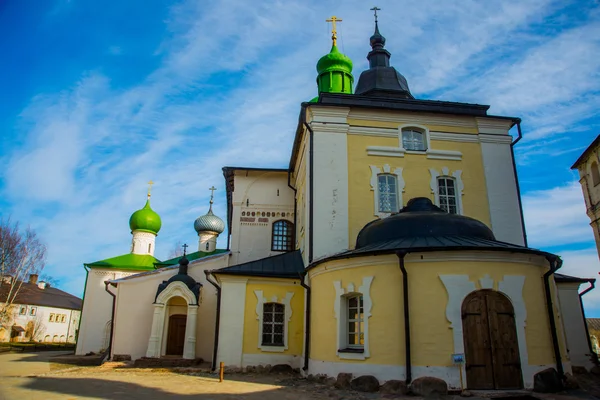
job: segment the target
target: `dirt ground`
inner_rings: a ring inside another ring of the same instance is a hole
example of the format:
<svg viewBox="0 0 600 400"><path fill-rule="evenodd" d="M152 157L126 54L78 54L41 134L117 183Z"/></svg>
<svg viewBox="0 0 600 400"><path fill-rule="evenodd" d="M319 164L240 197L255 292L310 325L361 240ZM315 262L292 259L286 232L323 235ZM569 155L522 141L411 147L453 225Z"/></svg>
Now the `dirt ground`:
<svg viewBox="0 0 600 400"><path fill-rule="evenodd" d="M0 400L43 399L119 399L138 400L161 399L186 399L227 400L232 399L255 400L298 400L321 399L346 400L388 399L401 397L376 393L370 394L338 390L324 384L318 384L288 376L248 374L226 376L225 382L219 383L216 376L204 373L180 373L165 369L147 369L92 367L77 367L56 362L63 353L53 352L24 354L14 353L0 354ZM579 399L592 400L596 398L580 391L575 396L553 395L537 396L542 400L568 400ZM460 400L460 396L446 396L446 400ZM418 400L420 398L403 396L407 399ZM479 397L470 397L475 400Z"/></svg>

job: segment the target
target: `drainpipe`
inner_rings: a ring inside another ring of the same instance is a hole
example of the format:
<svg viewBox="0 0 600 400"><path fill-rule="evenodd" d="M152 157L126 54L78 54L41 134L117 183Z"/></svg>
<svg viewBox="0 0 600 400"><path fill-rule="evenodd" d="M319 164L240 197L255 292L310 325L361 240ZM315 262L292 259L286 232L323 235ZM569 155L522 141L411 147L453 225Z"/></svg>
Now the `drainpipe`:
<svg viewBox="0 0 600 400"><path fill-rule="evenodd" d="M543 275L548 315L552 337L552 341L557 370L561 378L564 378L564 373L559 345L557 330L551 294L550 283L549 279L551 275L561 268L563 261L558 257L546 257L550 265L550 270Z"/></svg>
<svg viewBox="0 0 600 400"><path fill-rule="evenodd" d="M407 272L405 268L405 257L408 252L396 252L399 259L399 266L403 276L403 304L404 306L403 311L405 331L405 353L406 357L405 361L406 369L406 376L405 383L410 384L412 380L411 354L410 339L410 329L409 306L408 281Z"/></svg>
<svg viewBox="0 0 600 400"><path fill-rule="evenodd" d="M522 138L522 134L520 122L520 118L516 124L517 128L518 136L510 145L511 153L511 157L513 169L517 191L518 202L520 213L520 217L523 236L524 246L527 247L528 245L527 237L524 218L520 187L518 177L516 163L514 153L514 147Z"/></svg>
<svg viewBox="0 0 600 400"><path fill-rule="evenodd" d="M310 328L311 306L311 287L306 284L304 280L307 276L306 271L304 274L300 274L300 283L302 287L306 289L306 302L305 325L305 356L303 370L308 372L309 361L310 339Z"/></svg>
<svg viewBox="0 0 600 400"><path fill-rule="evenodd" d="M87 287L87 283L90 270L84 263L83 266L86 272L86 276L84 284L84 292L82 298L82 303L81 312L78 324L77 330L75 334L76 350L77 352L77 345L79 338L79 336L81 325L83 318L83 310L85 302L85 295Z"/></svg>
<svg viewBox="0 0 600 400"><path fill-rule="evenodd" d="M112 304L111 321L110 331L109 344L107 351L108 359L106 360L110 360L112 357L112 351L113 337L115 312L116 304L116 295L108 289L108 285L110 284L110 281L105 281L105 291L110 294L113 298Z"/></svg>
<svg viewBox="0 0 600 400"><path fill-rule="evenodd" d="M309 148L309 190L310 192L309 201L309 252L308 263L310 264L313 260L313 234L314 208L313 204L314 196L314 178L313 180L314 172L314 132L308 123L304 122L305 126L309 132L309 141L310 139Z"/></svg>
<svg viewBox="0 0 600 400"><path fill-rule="evenodd" d="M297 222L297 189L292 186L291 183L291 176L292 172L290 169L288 172L288 187L292 189L294 192L294 224L293 237L294 249L295 247L296 240Z"/></svg>
<svg viewBox="0 0 600 400"><path fill-rule="evenodd" d="M220 313L221 307L221 287L214 281L210 277L212 271L205 270L204 272L206 276L207 281L216 288L217 294L217 303L216 312L215 331L214 344L212 364L211 369L213 373L216 369L217 361L217 356L219 340Z"/></svg>
<svg viewBox="0 0 600 400"><path fill-rule="evenodd" d="M593 348L589 331L585 314L585 311L582 299L583 296L595 288L595 279L591 279L588 281L590 284L590 286L579 294L579 299L584 323L585 331L589 349L590 351L590 355L594 364L598 365L598 358L597 354L593 350Z"/></svg>

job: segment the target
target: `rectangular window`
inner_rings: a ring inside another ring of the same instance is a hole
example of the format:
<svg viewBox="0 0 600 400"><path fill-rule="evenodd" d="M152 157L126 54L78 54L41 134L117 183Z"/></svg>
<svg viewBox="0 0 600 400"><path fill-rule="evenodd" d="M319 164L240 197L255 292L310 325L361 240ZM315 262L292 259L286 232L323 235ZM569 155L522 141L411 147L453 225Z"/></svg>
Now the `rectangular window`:
<svg viewBox="0 0 600 400"><path fill-rule="evenodd" d="M288 221L284 220L280 220L273 223L272 228L272 251L293 251L293 234L294 224Z"/></svg>
<svg viewBox="0 0 600 400"><path fill-rule="evenodd" d="M364 347L364 325L363 302L363 295L355 295L357 296L348 297L347 300L348 342L348 348L361 349Z"/></svg>
<svg viewBox="0 0 600 400"><path fill-rule="evenodd" d="M263 306L263 318L262 345L279 346L284 346L284 328L285 308L283 304L275 303L265 303Z"/></svg>
<svg viewBox="0 0 600 400"><path fill-rule="evenodd" d="M66 316L67 315L63 314L61 316L61 323L65 323L66 321Z"/></svg>
<svg viewBox="0 0 600 400"><path fill-rule="evenodd" d="M455 187L455 183L454 179L446 177L439 177L438 180L438 189L439 207L445 211L452 214L457 214L458 212L456 192Z"/></svg>
<svg viewBox="0 0 600 400"><path fill-rule="evenodd" d="M26 315L26 307L20 307L19 314L20 315Z"/></svg>
<svg viewBox="0 0 600 400"><path fill-rule="evenodd" d="M51 313L49 317L49 322L54 322L55 318L55 314Z"/></svg>
<svg viewBox="0 0 600 400"><path fill-rule="evenodd" d="M31 316L35 316L37 311L37 308L36 307L32 307L30 310L30 314Z"/></svg>
<svg viewBox="0 0 600 400"><path fill-rule="evenodd" d="M424 133L418 131L412 130L402 130L402 144L405 150L418 151L426 151L425 137Z"/></svg>
<svg viewBox="0 0 600 400"><path fill-rule="evenodd" d="M387 174L383 174L378 176L378 190L379 212L390 213L398 211L398 203L397 199L398 195L397 190L397 177L394 175Z"/></svg>

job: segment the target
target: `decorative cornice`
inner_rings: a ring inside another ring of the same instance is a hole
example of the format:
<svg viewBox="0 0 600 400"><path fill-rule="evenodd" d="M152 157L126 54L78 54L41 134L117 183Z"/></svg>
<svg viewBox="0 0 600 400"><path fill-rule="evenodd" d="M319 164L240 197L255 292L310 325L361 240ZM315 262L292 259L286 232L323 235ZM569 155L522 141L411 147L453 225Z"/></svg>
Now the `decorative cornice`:
<svg viewBox="0 0 600 400"><path fill-rule="evenodd" d="M338 123L347 123L347 118L351 108L345 107L321 107L317 105L312 105L308 109L309 118L307 119L313 122Z"/></svg>
<svg viewBox="0 0 600 400"><path fill-rule="evenodd" d="M508 135L502 134L478 134L480 142L485 143L490 143L511 144L512 142L512 137Z"/></svg>
<svg viewBox="0 0 600 400"><path fill-rule="evenodd" d="M408 151L403 148L399 147L375 146L367 146L367 154L371 156L401 157L405 157L405 154L426 155L428 159L432 159L451 160L458 161L462 160L462 153L458 151L445 150L429 149L424 152Z"/></svg>
<svg viewBox="0 0 600 400"><path fill-rule="evenodd" d="M356 110L352 110L348 115L348 119L352 119L383 122L396 122L400 125L405 124L419 124L436 125L460 127L477 128L477 125L473 117L446 117L433 114L421 115L417 116L413 113L383 112Z"/></svg>
<svg viewBox="0 0 600 400"><path fill-rule="evenodd" d="M462 142L466 142L475 143L479 142L478 135L472 134L468 134L454 133L434 131L430 131L430 136L431 140L441 141Z"/></svg>
<svg viewBox="0 0 600 400"><path fill-rule="evenodd" d="M323 132L336 133L347 134L349 129L349 125L345 123L327 122L318 122L320 121L314 122L309 123L314 132Z"/></svg>

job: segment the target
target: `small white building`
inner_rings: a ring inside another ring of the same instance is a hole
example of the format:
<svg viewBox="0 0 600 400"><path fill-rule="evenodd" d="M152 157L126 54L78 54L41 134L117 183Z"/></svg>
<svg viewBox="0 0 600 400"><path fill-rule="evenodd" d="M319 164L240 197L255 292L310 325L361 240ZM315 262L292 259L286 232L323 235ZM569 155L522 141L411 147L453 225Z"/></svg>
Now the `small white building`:
<svg viewBox="0 0 600 400"><path fill-rule="evenodd" d="M81 314L82 300L77 297L56 288L51 287L47 282L38 282L38 275L31 274L28 282L14 282L8 279L0 283L0 304L6 303L11 286L22 284L10 308L11 315L5 326L0 326L0 342L27 342L32 341L50 343L75 343L77 339L78 328Z"/></svg>

